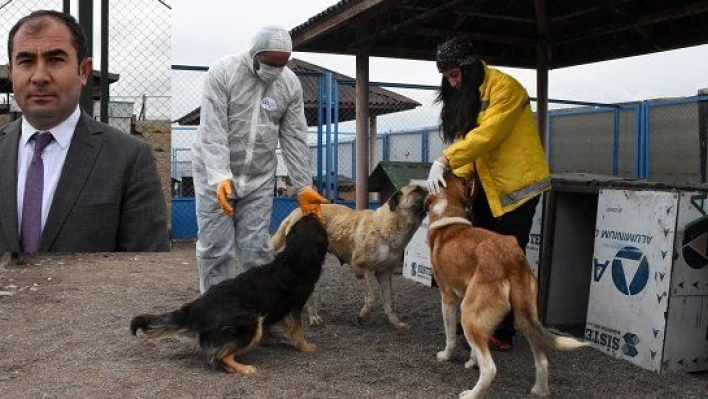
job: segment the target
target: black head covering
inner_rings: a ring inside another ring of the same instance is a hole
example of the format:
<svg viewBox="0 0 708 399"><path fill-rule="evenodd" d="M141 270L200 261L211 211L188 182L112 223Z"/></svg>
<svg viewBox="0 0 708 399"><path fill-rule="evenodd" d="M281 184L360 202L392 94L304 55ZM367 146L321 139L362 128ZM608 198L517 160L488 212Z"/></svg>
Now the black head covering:
<svg viewBox="0 0 708 399"><path fill-rule="evenodd" d="M440 72L467 65L470 65L479 59L476 51L472 43L466 37L457 37L443 43L438 46L436 54L436 61L437 67Z"/></svg>

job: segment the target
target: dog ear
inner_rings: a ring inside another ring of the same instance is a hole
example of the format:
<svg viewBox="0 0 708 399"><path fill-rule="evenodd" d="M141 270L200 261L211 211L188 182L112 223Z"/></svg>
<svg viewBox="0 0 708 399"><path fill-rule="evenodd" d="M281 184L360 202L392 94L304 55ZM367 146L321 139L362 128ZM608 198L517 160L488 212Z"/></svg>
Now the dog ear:
<svg viewBox="0 0 708 399"><path fill-rule="evenodd" d="M398 190L391 197L388 201L391 211L395 211L398 207L401 198L403 194L402 191Z"/></svg>
<svg viewBox="0 0 708 399"><path fill-rule="evenodd" d="M430 195L428 195L425 200L424 205L424 210L427 212L429 212L429 208L433 200L433 197Z"/></svg>

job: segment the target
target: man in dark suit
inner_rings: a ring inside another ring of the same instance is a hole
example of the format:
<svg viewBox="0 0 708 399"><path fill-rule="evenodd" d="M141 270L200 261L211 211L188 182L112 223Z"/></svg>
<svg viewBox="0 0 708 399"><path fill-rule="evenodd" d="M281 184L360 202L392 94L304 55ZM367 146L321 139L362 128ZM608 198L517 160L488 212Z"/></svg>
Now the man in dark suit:
<svg viewBox="0 0 708 399"><path fill-rule="evenodd" d="M92 60L87 55L85 34L74 18L67 14L44 10L34 12L18 21L11 30L8 39L9 75L13 85L14 98L24 114L22 118L0 128L0 221L0 252L60 252L165 251L169 249L166 220L166 209L153 152L148 143L95 120L80 110L79 99L82 88L91 76Z"/></svg>

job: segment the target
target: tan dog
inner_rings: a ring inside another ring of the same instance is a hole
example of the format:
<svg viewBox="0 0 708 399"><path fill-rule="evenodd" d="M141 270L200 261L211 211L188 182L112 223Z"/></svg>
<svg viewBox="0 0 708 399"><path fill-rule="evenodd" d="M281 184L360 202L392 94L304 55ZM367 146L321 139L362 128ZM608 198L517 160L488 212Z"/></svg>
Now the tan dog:
<svg viewBox="0 0 708 399"><path fill-rule="evenodd" d="M408 325L399 320L394 310L391 280L395 266L400 264L405 247L424 218L424 202L428 192L419 186L408 185L393 194L389 200L376 210L354 210L346 206L335 204L322 204L323 217L322 222L327 232L329 241L328 251L336 256L342 264L349 263L357 278L362 279L365 293L365 302L357 317L357 323L361 323L370 313L376 304L376 283L380 287L383 307L390 323L397 329L407 329ZM303 215L298 207L281 224L272 238L276 254L283 249L285 235L290 227ZM319 325L321 321L311 297L306 306L311 325Z"/></svg>
<svg viewBox="0 0 708 399"><path fill-rule="evenodd" d="M456 320L455 303L461 299L460 311L463 330L471 349L470 358L464 367L469 368L479 362L480 374L477 383L472 390L461 392L460 398L468 399L482 397L489 388L496 374L496 368L488 347L488 340L493 329L510 309L514 312L516 326L529 342L534 356L536 371L536 380L531 393L542 396L549 395L547 349L567 351L588 345L573 338L552 334L539 323L537 312L537 282L525 257L515 237L501 235L488 230L473 227L466 217L465 205L469 202L468 191L462 179L449 174L446 178L447 187L442 187L439 195L429 196L426 202L430 223L428 236L433 272L441 294L446 343L445 349L437 354L438 361L451 360L456 344Z"/></svg>

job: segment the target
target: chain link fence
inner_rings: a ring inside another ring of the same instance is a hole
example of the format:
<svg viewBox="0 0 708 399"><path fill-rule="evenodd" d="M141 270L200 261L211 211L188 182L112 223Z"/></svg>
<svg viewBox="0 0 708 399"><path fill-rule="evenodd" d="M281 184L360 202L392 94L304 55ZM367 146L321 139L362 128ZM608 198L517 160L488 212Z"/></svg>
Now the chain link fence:
<svg viewBox="0 0 708 399"><path fill-rule="evenodd" d="M553 173L589 173L630 177L634 177L637 172L637 163L636 110L631 107L623 107L613 104L568 108L556 108L549 111L549 137L546 150Z"/></svg>
<svg viewBox="0 0 708 399"><path fill-rule="evenodd" d="M153 146L169 213L171 208L171 166L170 157L171 137L170 133L171 105L170 99L171 93L170 65L171 57L171 8L172 0L124 0L109 2L108 38L109 42L109 72L120 74L119 80L109 86L111 104L121 104L132 111L130 117L133 122L130 133L142 135Z"/></svg>
<svg viewBox="0 0 708 399"><path fill-rule="evenodd" d="M84 110L92 113L97 120L100 116L99 73L101 56L101 13L108 13L108 61L109 83L108 123L129 134L140 135L152 145L155 152L162 185L169 209L171 180L169 151L170 147L170 93L171 82L169 73L171 52L170 34L171 24L171 0L123 0L109 2L109 10L101 10L97 1L94 5L93 28L94 105L92 110ZM0 126L20 117L20 111L13 99L5 65L9 60L6 46L10 29L19 19L35 10L46 9L69 12L78 19L76 9L64 9L64 0L6 0L0 2L0 76ZM73 7L80 5L75 2L67 2Z"/></svg>
<svg viewBox="0 0 708 399"><path fill-rule="evenodd" d="M680 98L649 100L633 103L599 105L551 110L549 114L550 128L548 152L551 168L554 173L591 173L633 178L642 178L655 182L697 184L706 182L708 121L708 96L700 94L695 96Z"/></svg>
<svg viewBox="0 0 708 399"><path fill-rule="evenodd" d="M646 139L647 155L645 175L649 180L680 183L706 183L706 129L708 129L708 96L703 95L684 99L646 101L644 104L647 110L647 124Z"/></svg>

